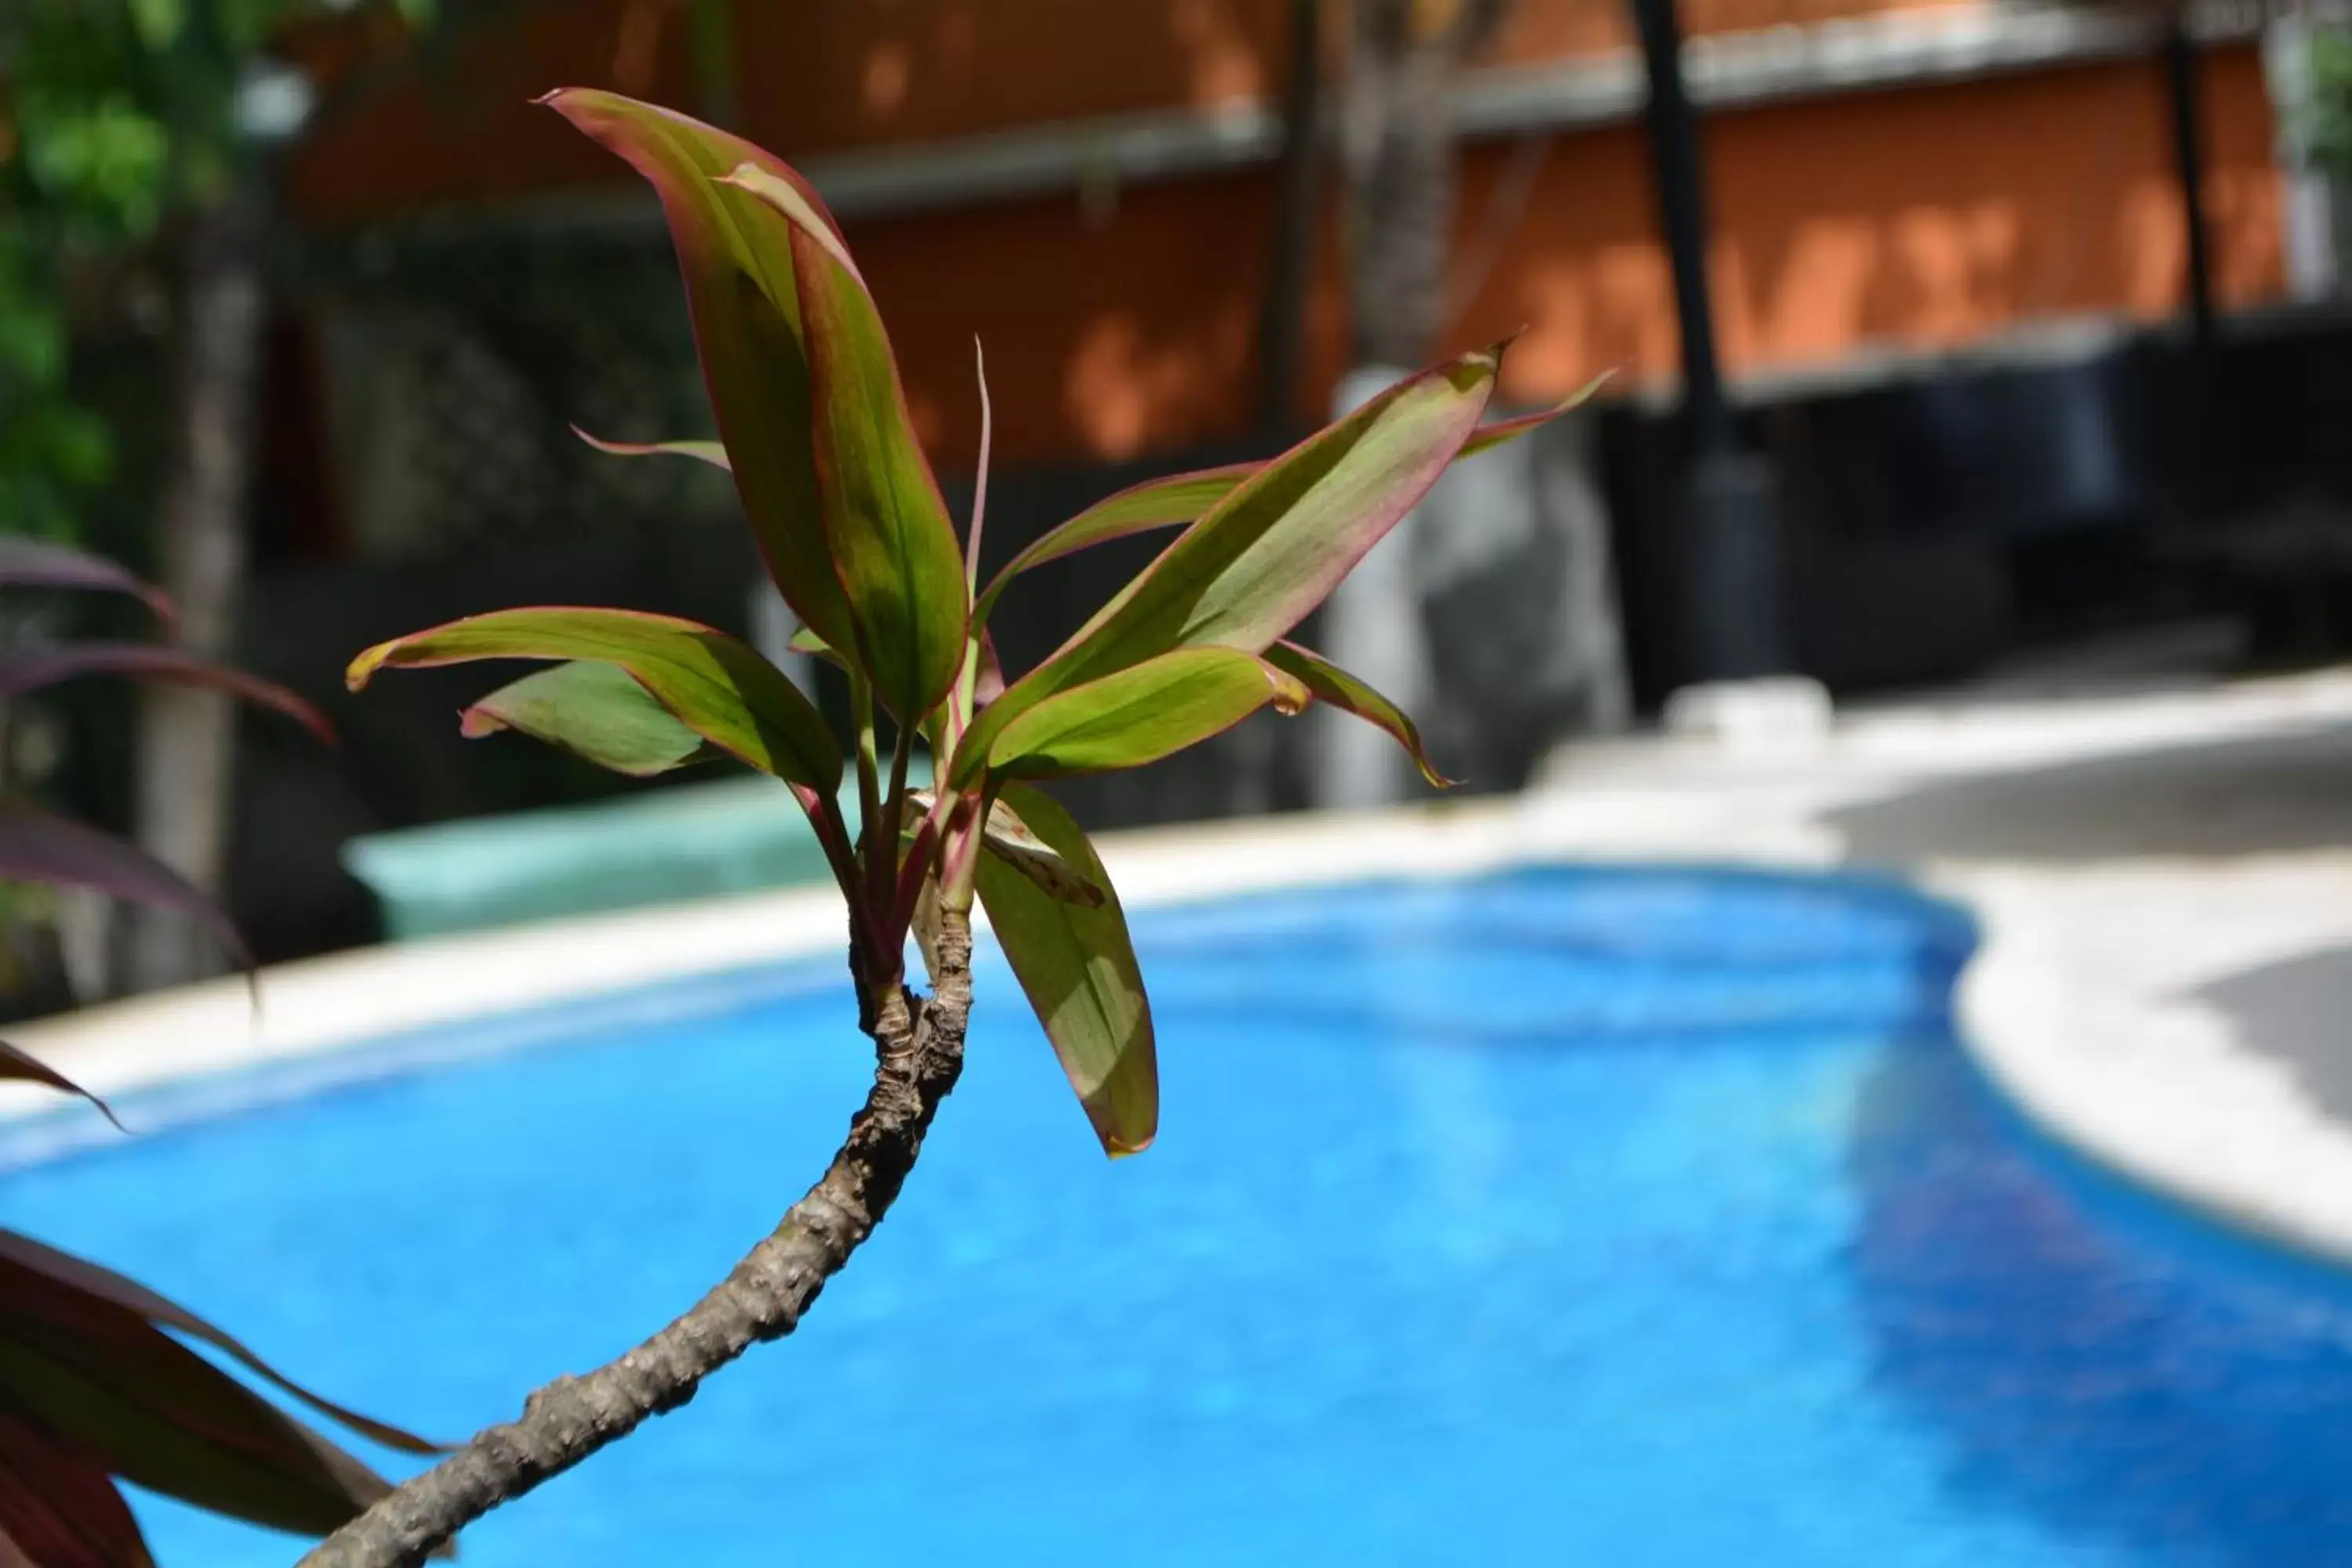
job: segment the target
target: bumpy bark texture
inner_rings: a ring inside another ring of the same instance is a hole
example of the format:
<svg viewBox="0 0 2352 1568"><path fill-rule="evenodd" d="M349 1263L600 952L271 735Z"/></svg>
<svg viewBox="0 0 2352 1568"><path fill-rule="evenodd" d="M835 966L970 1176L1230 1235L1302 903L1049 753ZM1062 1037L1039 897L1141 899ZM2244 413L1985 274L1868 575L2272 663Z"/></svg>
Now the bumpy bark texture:
<svg viewBox="0 0 2352 1568"><path fill-rule="evenodd" d="M913 1167L930 1121L960 1076L970 1000L970 930L962 916L950 916L942 922L931 997L895 988L872 1011L877 1062L873 1089L825 1174L723 1281L686 1314L619 1359L584 1375L559 1379L531 1394L518 1420L488 1428L434 1468L404 1483L302 1559L302 1568L392 1568L417 1564L467 1523L573 1466L645 1422L688 1402L700 1382L755 1344L789 1335L825 1284L879 1223Z"/></svg>

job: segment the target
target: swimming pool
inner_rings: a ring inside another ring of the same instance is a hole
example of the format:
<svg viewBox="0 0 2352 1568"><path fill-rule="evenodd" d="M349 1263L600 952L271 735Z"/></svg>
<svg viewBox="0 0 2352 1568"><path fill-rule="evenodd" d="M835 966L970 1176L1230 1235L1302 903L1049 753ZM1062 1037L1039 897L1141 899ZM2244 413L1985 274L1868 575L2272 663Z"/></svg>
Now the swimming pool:
<svg viewBox="0 0 2352 1568"><path fill-rule="evenodd" d="M982 958L969 1068L897 1211L795 1336L720 1375L693 1405L467 1532L467 1563L1395 1563L2254 1565L2352 1561L2352 1500L2336 1457L2352 1428L2352 1289L2078 1173L2009 1122L1954 1047L1947 997L1973 938L1964 917L1891 885L1727 871L1538 868L1468 880L1352 886L1141 912L1136 924L1160 1022L1164 1131L1149 1155L1104 1163L1002 965ZM286 1100L184 1122L135 1142L21 1165L0 1179L0 1221L88 1252L188 1300L326 1392L414 1426L454 1436L511 1412L529 1385L614 1354L690 1300L806 1185L863 1091L868 1066L831 962L765 969L383 1046L383 1060L432 1063ZM285 1563L292 1542L142 1500L164 1568Z"/></svg>

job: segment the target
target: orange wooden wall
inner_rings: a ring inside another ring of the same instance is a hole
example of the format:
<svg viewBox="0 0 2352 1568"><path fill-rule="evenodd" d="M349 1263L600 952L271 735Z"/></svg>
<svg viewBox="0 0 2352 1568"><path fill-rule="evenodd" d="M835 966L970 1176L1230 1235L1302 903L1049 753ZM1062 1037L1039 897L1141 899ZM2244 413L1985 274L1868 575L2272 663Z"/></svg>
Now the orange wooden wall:
<svg viewBox="0 0 2352 1568"><path fill-rule="evenodd" d="M1706 131L1717 231L1712 267L1725 357L1732 372L1825 362L1877 346L1954 346L2034 319L2108 311L2157 318L2178 306L2186 266L2158 64L2150 58L1764 106L1712 117ZM1275 216L1272 174L1255 171L1125 190L1108 214L1065 196L855 225L850 237L891 325L918 416L943 468L967 465L976 435L971 341L986 342L1000 453L1011 462L1137 456L1237 431L1249 417L1255 324ZM853 0L786 5L739 5L743 128L785 155L943 138L1064 118L1263 96L1280 79L1280 0ZM696 89L676 0L585 0L472 53L437 84L400 83L325 130L294 168L296 201L318 226L334 228L415 207L618 183L626 174L525 98L566 81L609 85L691 106ZM1676 331L1640 131L1625 125L1467 152L1458 260L1479 268L1447 347L1525 330L1509 360L1505 393L1517 401L1556 397L1612 365L1636 378L1671 373ZM2270 299L2284 287L2272 113L2253 47L2214 49L2205 69L2217 279L2225 304ZM1520 0L1497 57L1523 63L1622 47L1622 0ZM1297 413L1321 407L1345 353L1337 247L1326 234L1311 309L1311 372ZM1886 8L1868 0L1685 0L1695 30L1742 27ZM1525 205L1497 211L1496 190L1524 190Z"/></svg>

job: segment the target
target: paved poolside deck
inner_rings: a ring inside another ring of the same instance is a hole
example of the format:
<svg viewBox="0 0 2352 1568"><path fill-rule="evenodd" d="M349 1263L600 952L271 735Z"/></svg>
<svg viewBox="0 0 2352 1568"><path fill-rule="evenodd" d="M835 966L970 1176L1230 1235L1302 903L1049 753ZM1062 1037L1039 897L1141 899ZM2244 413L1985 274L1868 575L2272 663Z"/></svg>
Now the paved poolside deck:
<svg viewBox="0 0 2352 1568"><path fill-rule="evenodd" d="M2352 1262L2352 671L2100 695L1964 699L1847 713L1825 738L1762 747L1654 739L1570 749L1527 795L1352 816L1274 819L1114 836L1104 850L1125 900L1137 904L1363 875L1468 870L1536 856L1895 868L1974 909L1987 937L1960 999L1970 1044L1992 1076L2050 1131L2144 1182L2268 1235ZM14 1031L14 1037L104 1093L261 1059L306 1058L320 1071L342 1043L470 1015L834 949L841 919L831 891L757 895L343 954L271 970L258 1023L233 982L114 1005ZM55 1103L12 1085L0 1113ZM92 1119L70 1138L111 1136Z"/></svg>

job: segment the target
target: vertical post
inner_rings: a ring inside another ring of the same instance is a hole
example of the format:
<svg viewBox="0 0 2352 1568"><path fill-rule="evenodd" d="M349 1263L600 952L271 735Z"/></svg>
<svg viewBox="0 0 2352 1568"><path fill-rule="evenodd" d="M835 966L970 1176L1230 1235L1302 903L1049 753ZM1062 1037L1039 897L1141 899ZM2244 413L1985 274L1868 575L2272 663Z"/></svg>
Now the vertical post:
<svg viewBox="0 0 2352 1568"><path fill-rule="evenodd" d="M1293 424L1304 354L1305 318L1314 251L1318 162L1320 153L1321 37L1319 0L1291 0L1290 64L1283 110L1284 142L1279 172L1278 207L1269 279L1259 330L1259 424L1268 433L1281 434Z"/></svg>
<svg viewBox="0 0 2352 1568"><path fill-rule="evenodd" d="M1682 519L1685 579L1682 608L1685 676L1696 685L1746 680L1784 673L1789 666L1782 616L1779 542L1771 473L1766 461L1742 450L1722 385L1706 278L1705 182L1695 118L1682 78L1675 0L1632 0L1650 90L1645 123L1653 157L1660 220L1670 261L1678 318L1690 466Z"/></svg>
<svg viewBox="0 0 2352 1568"><path fill-rule="evenodd" d="M2200 346L2210 345L2214 332L2215 313L2209 224L2204 201L2203 113L2199 78L2199 47L2188 30L2185 5L2177 4L2168 11L2162 49L2176 172L2182 196L2188 265L2188 305L2193 341Z"/></svg>
<svg viewBox="0 0 2352 1568"><path fill-rule="evenodd" d="M1728 450L1736 445L1721 384L1706 274L1704 180L1695 120L1680 68L1680 37L1675 0L1633 0L1649 88L1645 128L1650 141L1659 215L1671 268L1677 312L1686 416L1689 419L1695 458Z"/></svg>

